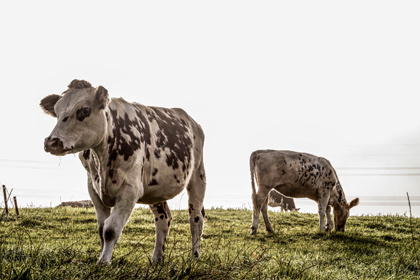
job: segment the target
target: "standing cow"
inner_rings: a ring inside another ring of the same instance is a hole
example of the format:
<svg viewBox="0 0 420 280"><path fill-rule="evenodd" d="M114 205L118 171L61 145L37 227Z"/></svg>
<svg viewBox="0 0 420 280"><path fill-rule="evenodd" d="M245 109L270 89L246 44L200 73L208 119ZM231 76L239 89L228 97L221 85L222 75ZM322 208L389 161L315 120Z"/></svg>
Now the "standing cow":
<svg viewBox="0 0 420 280"><path fill-rule="evenodd" d="M301 208L296 208L294 201L294 199L289 197L284 196L274 189L269 192L268 199L268 205L272 207L276 207L280 206L281 207L281 211L297 211Z"/></svg>
<svg viewBox="0 0 420 280"><path fill-rule="evenodd" d="M350 208L354 207L360 202L357 197L348 204L336 173L329 161L323 158L308 154L289 151L261 150L252 153L250 157L250 167L252 187L253 213L251 230L251 234L256 234L259 222L259 215L261 211L266 226L266 230L270 233L274 232L268 217L267 204L267 198L268 194L273 188L286 196L290 197L301 198L305 197L318 202L319 226L320 230L329 230L332 228L331 211L331 205L333 208L335 230L340 231L344 231ZM258 193L255 188L254 177L258 186ZM324 218L326 214L327 223L324 227Z"/></svg>
<svg viewBox="0 0 420 280"><path fill-rule="evenodd" d="M73 80L66 91L60 95L50 95L41 100L40 105L47 114L57 118L57 123L51 134L44 140L45 151L58 156L80 152L79 157L88 174L88 190L95 207L101 243L100 263L110 263L114 247L122 232L123 228L130 216L136 203L148 204L155 217L156 238L153 256L153 262L164 261L164 246L172 217L166 201L178 195L186 186L189 198L189 216L192 238L192 255L198 258L200 239L202 234L204 213L203 202L206 185L203 155L204 134L200 126L186 113L181 109L172 109L144 106L137 103L130 103L120 98L110 100L106 89L101 86L95 88L88 82L81 80Z"/></svg>

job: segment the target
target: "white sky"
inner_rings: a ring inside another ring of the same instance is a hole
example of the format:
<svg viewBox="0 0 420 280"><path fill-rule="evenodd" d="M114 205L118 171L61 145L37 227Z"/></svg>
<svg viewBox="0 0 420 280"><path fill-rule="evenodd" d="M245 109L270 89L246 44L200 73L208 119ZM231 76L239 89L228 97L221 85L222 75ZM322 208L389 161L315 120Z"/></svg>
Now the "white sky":
<svg viewBox="0 0 420 280"><path fill-rule="evenodd" d="M224 204L224 198L244 197L244 204L250 203L249 155L253 150L271 148L308 152L328 158L336 167L347 197L379 195L420 196L420 151L419 84L420 68L420 5L418 1L124 1L113 4L108 1L72 1L65 4L60 1L1 1L0 6L0 86L0 183L12 188L22 203L43 203L58 204L59 200L88 199L85 173L77 157L67 156L60 159L43 151L43 140L53 129L56 120L44 114L37 105L45 95L63 92L71 80L78 78L107 88L111 96L150 105L184 108L203 128L206 134L205 159L207 174L207 204ZM361 173L382 176L353 176ZM396 173L412 175L383 176ZM376 169L355 169L365 167Z"/></svg>

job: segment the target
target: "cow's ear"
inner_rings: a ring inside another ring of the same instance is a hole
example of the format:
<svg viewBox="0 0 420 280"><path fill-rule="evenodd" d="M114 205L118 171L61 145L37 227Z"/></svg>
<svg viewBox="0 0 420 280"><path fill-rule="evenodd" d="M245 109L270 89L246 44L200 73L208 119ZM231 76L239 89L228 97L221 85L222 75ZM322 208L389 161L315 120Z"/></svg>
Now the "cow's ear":
<svg viewBox="0 0 420 280"><path fill-rule="evenodd" d="M57 116L54 110L54 107L56 103L61 97L60 95L52 94L54 95L49 95L44 98L40 101L40 106L46 114L48 114L54 117L58 117Z"/></svg>
<svg viewBox="0 0 420 280"><path fill-rule="evenodd" d="M350 208L354 208L353 207L358 205L359 203L359 198L356 198L352 200L349 205Z"/></svg>
<svg viewBox="0 0 420 280"><path fill-rule="evenodd" d="M99 86L96 91L96 99L99 105L99 109L103 109L108 105L109 101L109 97L107 89L106 90L103 86Z"/></svg>

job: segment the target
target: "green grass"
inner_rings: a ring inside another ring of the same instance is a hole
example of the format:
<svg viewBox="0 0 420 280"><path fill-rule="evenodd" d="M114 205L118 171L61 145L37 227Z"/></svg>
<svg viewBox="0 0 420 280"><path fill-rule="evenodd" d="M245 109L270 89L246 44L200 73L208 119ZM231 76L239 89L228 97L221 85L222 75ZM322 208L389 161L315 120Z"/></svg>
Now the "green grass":
<svg viewBox="0 0 420 280"><path fill-rule="evenodd" d="M187 211L171 211L174 217L165 250L166 258L163 264L155 265L151 263L155 235L153 217L149 209L136 209L124 229L122 236L115 247L112 264L108 266L97 266L96 261L99 256L100 246L94 209L57 208L28 208L20 210L21 216L3 216L0 221L0 279L271 279L420 279L420 249L420 219L397 216L371 216L349 217L345 232L322 233L318 231L318 216L313 214L269 212L275 232L273 236L267 235L261 218L258 234L250 237L251 211L234 209L225 210L219 209L206 210L207 216L202 241L200 258L194 261L189 258L191 242Z"/></svg>

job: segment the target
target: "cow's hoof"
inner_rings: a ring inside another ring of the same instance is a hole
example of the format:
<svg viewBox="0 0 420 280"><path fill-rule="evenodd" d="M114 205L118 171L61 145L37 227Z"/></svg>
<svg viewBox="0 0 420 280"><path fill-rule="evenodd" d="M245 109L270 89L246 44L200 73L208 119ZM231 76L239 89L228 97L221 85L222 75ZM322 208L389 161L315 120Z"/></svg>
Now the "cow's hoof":
<svg viewBox="0 0 420 280"><path fill-rule="evenodd" d="M257 229L253 228L251 228L250 233L250 235L255 235L257 233Z"/></svg>
<svg viewBox="0 0 420 280"><path fill-rule="evenodd" d="M160 264L164 262L164 256L160 256L158 257L153 257L153 263L156 264Z"/></svg>
<svg viewBox="0 0 420 280"><path fill-rule="evenodd" d="M270 235L274 235L274 231L272 228L271 230L267 229L267 233Z"/></svg>
<svg viewBox="0 0 420 280"><path fill-rule="evenodd" d="M196 259L199 258L199 254L200 256L199 251L195 251L192 255L192 257Z"/></svg>
<svg viewBox="0 0 420 280"><path fill-rule="evenodd" d="M99 259L96 264L99 266L107 266L111 265L111 261L106 261Z"/></svg>

